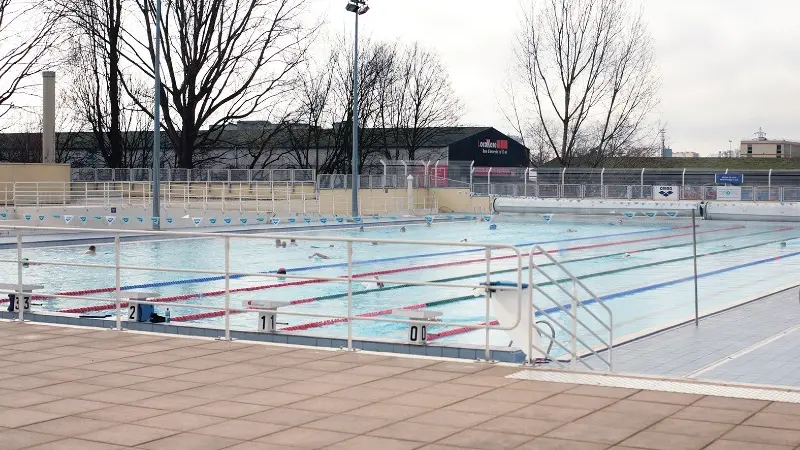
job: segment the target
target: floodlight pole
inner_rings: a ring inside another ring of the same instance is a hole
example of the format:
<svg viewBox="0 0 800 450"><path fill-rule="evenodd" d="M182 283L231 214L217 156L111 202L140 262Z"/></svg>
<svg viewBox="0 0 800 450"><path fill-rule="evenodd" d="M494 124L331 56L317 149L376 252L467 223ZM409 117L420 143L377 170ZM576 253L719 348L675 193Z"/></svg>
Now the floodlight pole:
<svg viewBox="0 0 800 450"><path fill-rule="evenodd" d="M155 82L154 105L153 155L152 170L151 178L152 184L152 194L153 202L152 217L159 220L152 220L152 226L154 230L160 230L160 161L161 157L160 138L160 93L161 89L160 70L161 23L161 0L156 0L156 30L154 60L154 76Z"/></svg>
<svg viewBox="0 0 800 450"><path fill-rule="evenodd" d="M352 216L356 217L360 215L358 194L359 186L359 146L358 142L359 124L359 77L358 48L359 16L366 13L369 9L365 0L349 0L346 10L355 14L355 21L354 53L353 74L353 103L352 126L352 202Z"/></svg>

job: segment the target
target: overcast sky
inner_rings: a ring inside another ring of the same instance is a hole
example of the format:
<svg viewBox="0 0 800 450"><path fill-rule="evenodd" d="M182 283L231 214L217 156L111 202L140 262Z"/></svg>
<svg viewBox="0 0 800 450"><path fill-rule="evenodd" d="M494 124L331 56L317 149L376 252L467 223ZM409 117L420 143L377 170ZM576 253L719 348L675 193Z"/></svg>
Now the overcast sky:
<svg viewBox="0 0 800 450"><path fill-rule="evenodd" d="M729 139L735 147L742 138L750 138L761 127L773 138L800 139L800 28L795 25L800 9L798 0L644 0L644 14L655 42L659 73L662 79L661 104L653 119L666 123L668 144L676 151L696 151L704 155L727 149ZM454 88L465 104L464 124L492 126L510 132L498 105L506 75L513 62L512 46L519 22L520 0L370 0L371 11L361 19L361 34L376 39L418 41L438 51L449 70ZM352 34L354 17L344 10L345 0L311 0L313 14L326 17L327 32Z"/></svg>

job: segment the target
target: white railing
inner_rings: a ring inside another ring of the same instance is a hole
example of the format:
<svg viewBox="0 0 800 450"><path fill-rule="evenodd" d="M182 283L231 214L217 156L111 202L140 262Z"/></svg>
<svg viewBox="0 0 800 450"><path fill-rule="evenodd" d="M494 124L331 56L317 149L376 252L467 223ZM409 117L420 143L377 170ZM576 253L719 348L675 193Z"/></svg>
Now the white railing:
<svg viewBox="0 0 800 450"><path fill-rule="evenodd" d="M161 169L161 182L177 181L184 182L188 181L197 182L312 182L316 180L315 169L166 169ZM96 183L109 182L145 182L151 180L151 168L120 168L116 169L104 168L72 168L71 173L71 181Z"/></svg>
<svg viewBox="0 0 800 450"><path fill-rule="evenodd" d="M548 184L518 183L472 183L471 194L477 196L558 198L580 199L578 198L630 199L645 200L654 199L653 185L644 185ZM796 202L800 202L800 187L786 186L741 186L741 201ZM722 190L723 186L687 186L675 186L680 200L705 201L717 199L717 188Z"/></svg>
<svg viewBox="0 0 800 450"><path fill-rule="evenodd" d="M318 312L278 311L280 315L288 316L338 320L347 323L347 350L353 350L353 322L358 321L369 321L410 325L419 321L360 315L354 314L353 282L364 283L365 277L353 273L355 244L368 245L374 242L385 245L445 246L475 249L485 254L485 284L471 283L424 281L418 279L380 278L388 286L394 285L455 288L487 292L493 278L491 263L499 251L516 259L516 275L513 287L492 286L491 289L516 291L519 306L514 324L492 325L489 307L489 295L485 296L486 305L484 323L436 322L436 326L484 331L487 337L484 349L485 360L492 360L489 335L491 331L512 330L522 323L523 286L522 255L519 249L513 245L489 243L458 243L443 241L412 241L385 239L364 239L329 236L213 233L91 229L87 231L101 235L109 235L114 237L114 265L75 262L69 258L58 260L26 259L23 232L27 230L72 231L68 228L50 227L0 226L0 228L17 233L16 259L0 259L0 263L12 263L16 265L16 281L6 279L17 287L0 291L16 295L17 300L33 295L47 299L69 299L107 305L102 310L114 310L115 330L123 330L123 291L122 272L152 272L220 276L224 278L224 310L223 339L231 340L230 314L245 312L252 313L275 313L275 310L250 307L245 310L231 306L231 290L230 281L232 276L274 279L281 278L291 281L338 283L347 284L347 315ZM318 276L288 273L283 274L236 270L230 269L232 239L249 240L265 248L275 239L345 244L347 252L347 273L339 276ZM215 269L193 269L170 267L139 266L121 263L123 251L120 238L123 233L127 235L157 236L161 238L206 238L224 242L224 267ZM114 270L113 298L90 295L71 295L45 290L31 294L23 268L31 265L80 268L84 270ZM135 300L139 304L198 310L221 310L220 306L159 301L155 300ZM27 313L21 306L16 317L23 323ZM257 328L255 319L253 330Z"/></svg>
<svg viewBox="0 0 800 450"><path fill-rule="evenodd" d="M609 307L596 296L590 289L553 257L547 250L538 245L531 248L528 255L529 281L531 288L531 306L538 313L548 319L548 323L560 329L567 337L567 342L562 342L555 334L550 342L569 355L570 367L576 369L578 362L590 370L597 370L584 360L583 355L593 356L605 366L609 371L613 370L613 314ZM555 278L533 260L535 255L543 255L553 267L557 267L567 277L571 290L566 289L561 281ZM569 300L568 304L559 301L535 282L534 275L536 273L545 278L548 285L553 286ZM586 305L586 301L579 299L579 292L583 293L607 315L607 319L601 318ZM556 318L547 310L568 313L569 317L566 325ZM551 302L548 308L538 306L536 299L540 296ZM585 320L580 318L580 311L584 311L597 326L591 326ZM530 325L538 334L543 335L547 332L535 322ZM533 347L540 353L547 354L543 349ZM564 366L562 362L554 358L557 365ZM531 338L528 345L532 347L533 343ZM601 352L607 355L607 359L602 356ZM600 336L607 333L607 338Z"/></svg>

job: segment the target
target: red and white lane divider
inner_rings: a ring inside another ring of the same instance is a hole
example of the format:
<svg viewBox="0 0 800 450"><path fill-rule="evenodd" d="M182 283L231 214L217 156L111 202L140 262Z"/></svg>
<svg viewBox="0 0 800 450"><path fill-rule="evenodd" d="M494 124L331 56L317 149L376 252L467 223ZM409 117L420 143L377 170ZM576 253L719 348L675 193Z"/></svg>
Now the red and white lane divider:
<svg viewBox="0 0 800 450"><path fill-rule="evenodd" d="M486 262L486 257L472 259L381 270L354 274L352 278L360 278L447 267ZM690 232L661 236L583 245L558 249L546 250L549 254L567 251L579 251L628 244L667 239L692 235ZM250 292L282 287L288 287L322 283L328 280L301 280L289 282L253 286L230 289L229 293ZM150 301L161 303L177 302L197 298L225 295L226 290L217 290L198 293L185 294L158 298ZM117 304L103 304L59 310L63 313L83 313L101 311L114 308ZM695 233L696 234L735 230L745 228L743 225L724 228ZM502 260L516 258L517 254L491 257L491 260ZM77 295L84 295L82 291L78 291ZM309 303L309 299L304 299L303 303ZM536 256L542 252L535 252ZM344 274L341 278L348 278Z"/></svg>

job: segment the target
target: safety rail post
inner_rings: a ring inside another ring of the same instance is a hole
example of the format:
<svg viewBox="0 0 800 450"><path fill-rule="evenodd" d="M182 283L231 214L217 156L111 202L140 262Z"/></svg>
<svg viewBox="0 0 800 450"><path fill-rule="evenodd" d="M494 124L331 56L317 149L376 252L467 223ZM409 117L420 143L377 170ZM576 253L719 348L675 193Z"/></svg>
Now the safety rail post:
<svg viewBox="0 0 800 450"><path fill-rule="evenodd" d="M524 172L524 178L523 182L524 184L523 197L527 197L527 181L529 176L530 168L526 168Z"/></svg>
<svg viewBox="0 0 800 450"><path fill-rule="evenodd" d="M492 195L492 191L491 178L492 167L489 167L488 171L487 172L487 195L490 196Z"/></svg>
<svg viewBox="0 0 800 450"><path fill-rule="evenodd" d="M225 240L225 335L224 340L231 341L230 332L230 282L230 237L226 235Z"/></svg>
<svg viewBox="0 0 800 450"><path fill-rule="evenodd" d="M474 160L472 160L470 165L469 178L469 182L470 192L474 192L473 183L474 164Z"/></svg>
<svg viewBox="0 0 800 450"><path fill-rule="evenodd" d="M23 279L23 264L22 253L23 247L22 230L18 230L17 235L17 264L18 286L17 292L15 298L16 303L19 305L18 320L23 323L24 319L24 314Z"/></svg>
<svg viewBox="0 0 800 450"><path fill-rule="evenodd" d="M348 325L347 348L348 351L353 351L353 327L352 329L353 321L353 285L352 287L353 279L353 245L352 241L348 241L347 245L348 271L347 275L348 279L347 308L347 321Z"/></svg>
<svg viewBox="0 0 800 450"><path fill-rule="evenodd" d="M574 369L577 368L577 317L578 299L577 284L573 279L572 286L571 315L571 321L572 319L571 328L572 334L570 343L571 353L570 367Z"/></svg>
<svg viewBox="0 0 800 450"><path fill-rule="evenodd" d="M115 255L115 291L116 325L116 331L122 331L121 322L121 252L120 237L119 232L117 232L114 239Z"/></svg>
<svg viewBox="0 0 800 450"><path fill-rule="evenodd" d="M488 363L491 361L490 340L490 299L490 294L489 290L491 285L491 247L486 247L485 251L486 267L486 285L487 289L485 297L485 321L484 325L485 329L485 359Z"/></svg>
<svg viewBox="0 0 800 450"><path fill-rule="evenodd" d="M602 195L603 188L604 182L604 176L605 168L604 166L601 170L600 178L601 194Z"/></svg>

